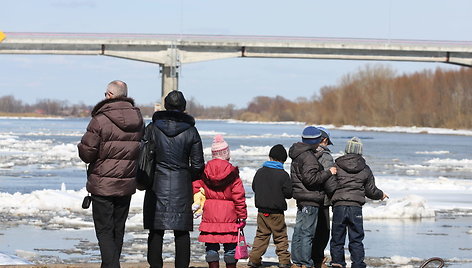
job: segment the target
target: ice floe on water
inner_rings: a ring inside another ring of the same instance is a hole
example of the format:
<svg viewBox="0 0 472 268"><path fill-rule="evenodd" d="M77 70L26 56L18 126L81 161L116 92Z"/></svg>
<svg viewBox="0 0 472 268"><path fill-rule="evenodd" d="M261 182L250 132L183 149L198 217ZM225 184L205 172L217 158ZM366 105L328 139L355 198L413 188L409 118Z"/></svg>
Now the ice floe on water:
<svg viewBox="0 0 472 268"><path fill-rule="evenodd" d="M435 211L427 205L427 203L425 199L419 196L414 195L410 195L402 198L395 198L386 201L384 205L372 206L364 206L363 211L363 215L364 219L415 219L428 218L435 217Z"/></svg>
<svg viewBox="0 0 472 268"><path fill-rule="evenodd" d="M28 217L23 223L38 225L48 228L92 228L93 224L90 219L91 213L91 209L85 210L81 208L81 203L83 198L87 193L85 189L77 191L67 190L64 185L61 190L44 189L22 194L18 193L0 193L0 212L5 217ZM435 208L430 206L425 198L417 195L408 194L407 195L395 197L383 202L377 201L369 201L363 208L365 219L415 219L426 218L435 216ZM132 198L130 210L130 220L127 221L127 228L141 228L142 224L142 206L144 198L144 191L138 191ZM290 209L286 212L287 222L293 222L296 216L296 202L292 199L288 201ZM254 201L253 197L248 196L247 201L249 218L256 218L257 210L254 205ZM249 174L244 169L242 174ZM450 209L454 209L454 206L449 206ZM461 188L460 191L465 190Z"/></svg>
<svg viewBox="0 0 472 268"><path fill-rule="evenodd" d="M367 131L390 132L411 133L432 134L455 135L472 136L472 131L464 129L450 129L440 128L418 127L404 127L400 126L384 127L374 127L360 126L346 125L338 127L331 125L327 125L326 128L331 129L345 130L356 131Z"/></svg>
<svg viewBox="0 0 472 268"><path fill-rule="evenodd" d="M468 170L472 170L472 159L452 159L448 158L444 159L438 158L428 160L424 162L429 165L429 167L437 168L458 169Z"/></svg>
<svg viewBox="0 0 472 268"><path fill-rule="evenodd" d="M451 152L447 151L417 151L419 152L415 152L415 154L430 155L437 155L448 154Z"/></svg>
<svg viewBox="0 0 472 268"><path fill-rule="evenodd" d="M391 196L385 201L368 200L363 209L366 231L367 256L369 267L419 267L420 262L437 251L422 247L415 243L443 243L450 241L440 252L447 252L450 267L471 264L466 258L472 249L462 240L472 238L472 229L468 221L472 213L472 178L468 175L472 169L472 161L467 150L469 137L449 136L458 146L449 148L440 144L444 136L379 133L372 132L391 132L445 134L472 136L472 131L465 131L423 128L372 128L348 126L339 127L325 126L335 133L334 138L339 139L358 134L348 131L359 131L360 136L364 135L382 149L372 154L372 147L366 145L366 157L374 172L377 186ZM16 126L0 131L0 171L4 177L0 199L0 215L4 227L0 234L9 244L14 243L12 252L6 245L0 249L6 252L0 259L0 264L9 264L12 254L36 263L56 263L62 260L75 261L76 252L81 250L86 262L99 262L99 254L94 232L91 209L81 209L82 198L86 195L84 163L78 158L76 145L88 122L62 120L59 126L47 127L48 121L37 121L36 128L30 127L16 131ZM255 207L251 185L255 172L267 158L271 145L281 142L287 146L298 141L303 124L290 122L269 124L262 122L247 123L235 121L208 122L199 121L197 125L205 145L204 152L207 159L211 154L210 144L214 134L223 134L230 144L232 162L240 167L240 176L247 190L248 220L247 235L250 241L254 237L257 211ZM126 224L127 231L123 257L124 261L145 261L147 234L142 225L144 192L139 191L132 197L129 218ZM428 137L428 143L420 144L410 151L398 148L397 142L403 139L421 139ZM165 260L173 261L173 234L165 232ZM289 229L294 226L296 214L296 201L290 198L286 219ZM192 242L192 260L204 262L205 251L202 244ZM45 240L34 246L17 240L18 236L29 237L33 234ZM335 142L333 158L342 155L343 144ZM200 219L196 219L191 239L196 239ZM407 244L392 245L402 235L401 241L408 240ZM275 252L264 260L276 262ZM290 159L284 165L285 171L290 172ZM49 240L60 243L59 247L52 243L48 244ZM397 225L401 225L402 231L398 232ZM37 247L47 249L44 253ZM53 255L56 259L46 259ZM390 246L390 251L383 251Z"/></svg>
<svg viewBox="0 0 472 268"><path fill-rule="evenodd" d="M21 258L17 256L13 255L5 254L7 253L0 252L0 265L21 265L32 264L32 263Z"/></svg>
<svg viewBox="0 0 472 268"><path fill-rule="evenodd" d="M395 167L403 169L437 169L435 170L444 169L469 170L472 170L472 159L461 159L441 158L434 158L423 161L422 163L418 163L409 165L399 164L394 164Z"/></svg>

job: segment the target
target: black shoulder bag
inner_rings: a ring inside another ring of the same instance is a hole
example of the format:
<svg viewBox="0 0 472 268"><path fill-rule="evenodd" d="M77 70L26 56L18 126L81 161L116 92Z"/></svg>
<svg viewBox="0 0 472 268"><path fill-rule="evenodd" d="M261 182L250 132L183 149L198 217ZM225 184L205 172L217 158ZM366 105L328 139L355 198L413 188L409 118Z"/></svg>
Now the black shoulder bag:
<svg viewBox="0 0 472 268"><path fill-rule="evenodd" d="M155 153L154 130L153 132L154 127L151 121L146 127L144 132L144 136L140 144L140 152L138 157L137 166L137 172L136 179L138 186L137 188L140 190L144 190L152 188L153 183L154 174L155 168Z"/></svg>

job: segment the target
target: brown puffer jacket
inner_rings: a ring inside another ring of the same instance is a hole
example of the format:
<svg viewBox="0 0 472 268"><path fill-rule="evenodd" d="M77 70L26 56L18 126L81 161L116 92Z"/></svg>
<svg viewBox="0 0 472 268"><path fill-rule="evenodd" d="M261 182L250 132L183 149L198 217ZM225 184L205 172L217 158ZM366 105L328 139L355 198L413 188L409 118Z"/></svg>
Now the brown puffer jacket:
<svg viewBox="0 0 472 268"><path fill-rule="evenodd" d="M78 146L79 156L85 163L89 163L88 170L87 191L93 194L103 196L125 196L134 194L136 190L136 160L139 154L139 146L143 133L143 121L140 109L134 106L134 100L129 98L115 98L113 99L106 99L98 103L94 108L92 112L92 118L87 128L87 132L83 136Z"/></svg>

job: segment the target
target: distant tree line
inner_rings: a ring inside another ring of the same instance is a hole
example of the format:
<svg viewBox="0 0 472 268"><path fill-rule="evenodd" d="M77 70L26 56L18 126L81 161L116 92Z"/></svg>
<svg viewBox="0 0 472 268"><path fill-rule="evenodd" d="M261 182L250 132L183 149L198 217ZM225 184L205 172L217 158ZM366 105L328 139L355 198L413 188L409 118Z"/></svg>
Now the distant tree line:
<svg viewBox="0 0 472 268"><path fill-rule="evenodd" d="M51 116L74 117L86 117L90 116L93 105L79 104L70 104L66 101L46 99L42 99L33 104L24 103L10 95L0 97L0 114L6 115L10 114L19 115L23 114L35 116ZM154 104L148 104L150 105L139 106L144 116L152 116L154 109Z"/></svg>
<svg viewBox="0 0 472 268"><path fill-rule="evenodd" d="M233 114L233 118L249 121L297 121L318 124L381 126L411 126L457 128L472 129L472 68L462 68L458 70L444 70L439 68L433 71L427 70L410 74L396 75L392 69L383 65L367 65L355 73L344 76L338 85L323 87L318 95L314 95L310 99L301 97L293 101L284 98L280 96L273 97L259 96L254 98L246 108L237 110L230 106L218 109L212 106L212 113L202 112L202 116L208 117Z"/></svg>
<svg viewBox="0 0 472 268"><path fill-rule="evenodd" d="M419 72L397 76L391 69L383 66L378 66L374 68L368 66L354 74L345 76L338 86L322 88L319 98L312 101L316 111L307 121L340 125L395 126L412 126L458 128L472 128L472 68L462 68L458 70L443 70L439 68L434 71L427 70Z"/></svg>
<svg viewBox="0 0 472 268"><path fill-rule="evenodd" d="M61 116L75 116L77 117L84 116L87 111L89 111L89 106L83 104L69 105L67 101L62 101L47 99L38 100L35 104L24 103L20 100L15 99L13 96L10 95L6 96L0 97L0 113L7 114L19 114L38 115Z"/></svg>
<svg viewBox="0 0 472 268"><path fill-rule="evenodd" d="M397 75L393 69L383 65L367 65L355 73L344 76L337 85L323 87L320 92L309 98L300 97L294 100L289 100L280 96L271 97L263 96L257 96L244 108L239 109L233 104L205 107L192 98L187 103L187 112L198 118L215 119L237 119L247 121L296 121L319 124L380 126L412 126L458 128L472 129L472 68L462 68L458 70L449 70L437 69L433 71L427 70L410 74ZM38 101L34 104L26 104L12 96L0 97L0 113L38 113L48 115L83 117L90 116L90 111L94 106L81 104L71 105L64 101L56 101L47 99ZM154 104L138 105L144 116L151 117L154 111Z"/></svg>

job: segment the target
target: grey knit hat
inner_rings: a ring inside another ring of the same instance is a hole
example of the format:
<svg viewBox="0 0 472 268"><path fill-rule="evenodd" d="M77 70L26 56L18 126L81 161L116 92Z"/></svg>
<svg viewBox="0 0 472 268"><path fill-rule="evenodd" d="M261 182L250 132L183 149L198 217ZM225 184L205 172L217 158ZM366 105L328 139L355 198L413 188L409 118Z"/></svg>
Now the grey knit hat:
<svg viewBox="0 0 472 268"><path fill-rule="evenodd" d="M345 149L345 153L348 154L357 154L362 155L362 149L363 145L361 141L358 137L352 137L347 143Z"/></svg>

